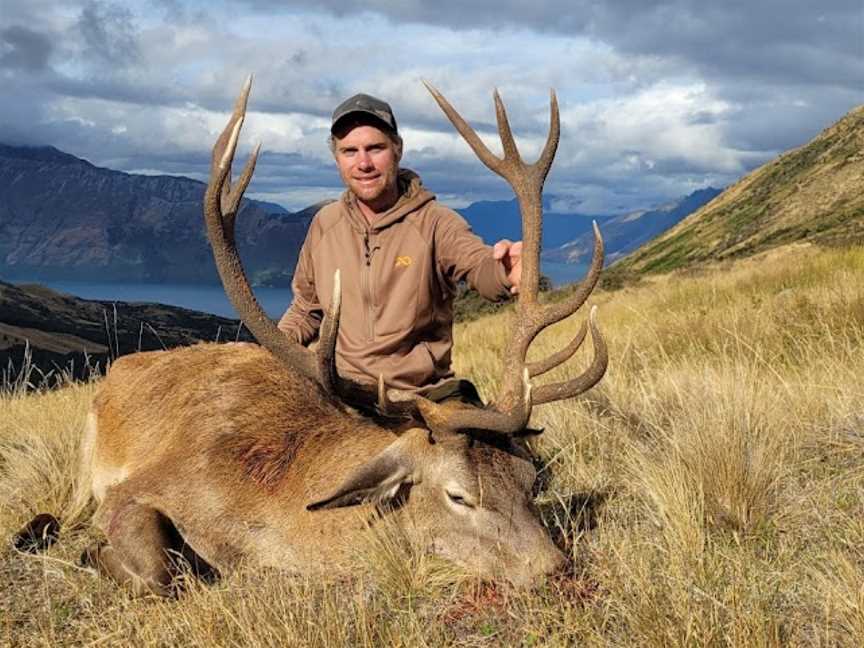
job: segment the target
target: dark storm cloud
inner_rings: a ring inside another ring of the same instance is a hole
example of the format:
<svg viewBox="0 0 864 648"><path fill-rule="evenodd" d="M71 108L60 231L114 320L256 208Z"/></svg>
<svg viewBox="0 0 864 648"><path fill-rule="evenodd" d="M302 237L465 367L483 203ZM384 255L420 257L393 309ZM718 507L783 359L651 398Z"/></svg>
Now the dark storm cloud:
<svg viewBox="0 0 864 648"><path fill-rule="evenodd" d="M628 21L624 12L609 13L598 25L597 31L623 51L635 51L682 56L710 71L734 76L777 81L847 85L861 80L862 32L864 25L864 12L859 1L831 0L827 2L810 2L802 0L762 0L761 2L683 3L649 5L650 9L636 10Z"/></svg>
<svg viewBox="0 0 864 648"><path fill-rule="evenodd" d="M824 88L809 86L793 86L766 91L754 96L752 90L740 86L727 88L725 95L735 101L738 106L733 126L727 129L727 141L730 146L745 151L765 151L776 155L789 148L805 144L822 130L836 121L857 104L864 100L862 94L840 88Z"/></svg>
<svg viewBox="0 0 864 648"><path fill-rule="evenodd" d="M52 43L49 35L18 25L14 25L0 30L0 68L29 72L40 71L46 68L52 51Z"/></svg>
<svg viewBox="0 0 864 648"><path fill-rule="evenodd" d="M468 3L457 0L394 3L384 0L301 0L291 3L292 8L305 5L311 9L328 10L339 16L373 12L389 17L394 23L417 22L457 29L524 29L559 34L588 36L613 45L620 51L676 58L715 74L821 84L858 85L864 78L861 63L864 52L864 12L860 0L829 0L821 3L810 0L734 0L714 3L701 0L538 0L528 3L518 0L480 0ZM240 0L240 4L259 10L279 11L287 5L277 0Z"/></svg>
<svg viewBox="0 0 864 648"><path fill-rule="evenodd" d="M77 24L83 39L86 54L94 59L114 65L127 64L137 59L139 55L139 47L136 28L129 10L121 5L90 0L82 9Z"/></svg>

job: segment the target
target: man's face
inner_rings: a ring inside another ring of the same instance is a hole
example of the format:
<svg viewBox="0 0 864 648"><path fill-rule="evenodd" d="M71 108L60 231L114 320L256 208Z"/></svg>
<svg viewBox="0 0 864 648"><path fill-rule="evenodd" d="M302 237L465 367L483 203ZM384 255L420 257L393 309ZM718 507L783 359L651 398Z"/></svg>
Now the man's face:
<svg viewBox="0 0 864 648"><path fill-rule="evenodd" d="M397 177L400 152L397 146L385 132L373 126L359 125L352 128L346 133L336 133L334 154L341 178L347 187L364 203L375 211L387 210L398 199Z"/></svg>

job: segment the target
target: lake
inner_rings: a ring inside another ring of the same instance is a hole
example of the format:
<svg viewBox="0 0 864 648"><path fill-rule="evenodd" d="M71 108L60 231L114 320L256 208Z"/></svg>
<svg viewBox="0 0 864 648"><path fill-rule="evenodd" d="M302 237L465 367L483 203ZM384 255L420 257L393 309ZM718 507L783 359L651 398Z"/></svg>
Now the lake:
<svg viewBox="0 0 864 648"><path fill-rule="evenodd" d="M39 283L57 291L86 299L167 304L237 319L238 316L229 302L221 285L149 284L106 282L35 280L31 281L16 279L11 283ZM269 317L280 318L292 300L292 291L288 288L256 288L255 295Z"/></svg>
<svg viewBox="0 0 864 648"><path fill-rule="evenodd" d="M12 283L39 283L55 290L86 299L167 304L233 318L238 317L220 285L152 284L38 280L13 279ZM280 318L292 300L292 291L288 288L255 288L255 295L267 314L273 319ZM586 266L570 264L543 262L542 272L551 278L556 287L582 279Z"/></svg>

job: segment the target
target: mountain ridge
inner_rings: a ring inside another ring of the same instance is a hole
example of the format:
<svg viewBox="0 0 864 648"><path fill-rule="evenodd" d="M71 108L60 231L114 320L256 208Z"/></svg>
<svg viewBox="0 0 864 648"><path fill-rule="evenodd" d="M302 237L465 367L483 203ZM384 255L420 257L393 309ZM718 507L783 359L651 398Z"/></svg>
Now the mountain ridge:
<svg viewBox="0 0 864 648"><path fill-rule="evenodd" d="M132 174L100 167L52 147L15 147L0 144L0 272L6 279L66 279L150 282L219 283L201 216L205 183L181 176ZM245 198L239 213L237 231L238 248L248 264L249 275L256 284L261 276L274 283L288 283L311 216L307 213L273 212L270 204Z"/></svg>
<svg viewBox="0 0 864 648"><path fill-rule="evenodd" d="M0 276L12 281L66 280L150 283L219 284L201 214L205 183L181 176L137 174L103 168L51 146L20 147L0 143ZM248 199L243 201L237 227L237 245L253 285L290 286L294 266L310 221L325 200L293 214L274 204ZM588 215L552 212L555 196L544 196L544 261L578 263L582 256L577 247L591 248L591 222L597 219L606 240L609 259L614 259L683 216L676 209L695 193L665 210L661 209L626 215ZM479 201L459 210L477 234L489 244L502 239L521 239L521 219L516 198L502 201ZM644 217L656 213L663 213L662 219Z"/></svg>
<svg viewBox="0 0 864 648"><path fill-rule="evenodd" d="M681 199L651 210L641 210L610 218L599 224L607 252L606 257L608 266L661 233L723 192L720 188L708 187L695 191ZM589 228L579 237L554 249L544 251L543 259L548 261L572 263L579 263L590 257L593 247L593 233Z"/></svg>

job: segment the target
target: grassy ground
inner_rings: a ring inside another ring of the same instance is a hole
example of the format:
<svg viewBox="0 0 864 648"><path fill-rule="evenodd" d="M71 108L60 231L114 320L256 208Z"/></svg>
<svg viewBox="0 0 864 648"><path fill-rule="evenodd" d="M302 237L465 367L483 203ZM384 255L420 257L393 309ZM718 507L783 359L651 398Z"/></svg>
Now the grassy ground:
<svg viewBox="0 0 864 648"><path fill-rule="evenodd" d="M547 428L538 444L548 485L539 497L550 524L575 557L574 574L530 591L515 591L462 578L448 566L412 551L394 530L374 541L353 577L315 582L245 569L211 586L194 584L178 602L136 598L74 566L78 554L91 537L87 528L65 532L59 544L40 557L20 555L4 544L0 554L0 644L23 645L561 646L864 645L864 272L864 249L822 251L800 246L693 274L653 278L630 288L595 296L612 359L602 384L580 400L538 407L532 423ZM77 438L93 386L77 385L37 396L10 389L0 400L0 535L7 538L36 511L70 512ZM458 372L473 377L486 397L494 394L510 311L457 328ZM560 325L537 340L536 356L563 345L576 327Z"/></svg>

